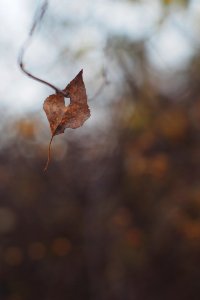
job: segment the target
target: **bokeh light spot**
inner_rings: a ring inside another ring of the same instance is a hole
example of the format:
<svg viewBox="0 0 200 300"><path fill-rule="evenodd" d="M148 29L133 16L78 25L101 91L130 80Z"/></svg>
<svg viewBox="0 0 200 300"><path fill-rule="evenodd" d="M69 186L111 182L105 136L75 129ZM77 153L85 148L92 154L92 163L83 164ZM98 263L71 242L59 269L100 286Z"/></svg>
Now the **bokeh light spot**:
<svg viewBox="0 0 200 300"><path fill-rule="evenodd" d="M64 256L68 254L70 252L71 248L71 244L69 240L65 238L59 237L61 238L57 238L53 241L52 245L52 249L53 253L57 256Z"/></svg>
<svg viewBox="0 0 200 300"><path fill-rule="evenodd" d="M20 248L15 246L12 246L7 248L4 254L4 258L5 262L11 266L17 266L21 264L23 260L23 256L22 252Z"/></svg>

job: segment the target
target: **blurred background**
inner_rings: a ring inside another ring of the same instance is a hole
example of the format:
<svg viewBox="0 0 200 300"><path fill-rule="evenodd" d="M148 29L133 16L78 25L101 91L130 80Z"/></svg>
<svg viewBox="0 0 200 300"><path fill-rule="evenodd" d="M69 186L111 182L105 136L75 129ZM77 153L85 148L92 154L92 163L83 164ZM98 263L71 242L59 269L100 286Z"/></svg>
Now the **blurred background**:
<svg viewBox="0 0 200 300"><path fill-rule="evenodd" d="M52 158L48 171L43 173L50 136L50 129L42 107L45 99L53 90L25 76L17 66L17 58L20 48L26 39L35 16L40 9L42 2L33 0L0 0L1 5L0 14L1 21L0 34L1 47L0 68L0 114L1 118L0 135L0 300L75 300L79 299L104 300L191 300L200 299L200 75L200 2L195 0L50 0L44 17L34 34L23 63L30 72L63 89L83 67L91 117L79 130L67 129L64 134L55 137L52 146Z"/></svg>

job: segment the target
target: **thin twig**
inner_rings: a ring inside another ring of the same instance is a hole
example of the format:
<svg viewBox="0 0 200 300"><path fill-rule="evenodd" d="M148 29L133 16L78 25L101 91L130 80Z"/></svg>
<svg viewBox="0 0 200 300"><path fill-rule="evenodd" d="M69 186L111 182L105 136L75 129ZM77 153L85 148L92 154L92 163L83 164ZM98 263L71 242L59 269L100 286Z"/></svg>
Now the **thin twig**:
<svg viewBox="0 0 200 300"><path fill-rule="evenodd" d="M33 35L35 31L36 27L41 21L43 18L48 6L48 0L44 0L44 2L41 6L41 8L37 11L36 12L32 26L29 33L29 37Z"/></svg>
<svg viewBox="0 0 200 300"><path fill-rule="evenodd" d="M45 13L47 9L48 4L48 0L45 0L41 7L38 14L36 11L36 14L28 36L21 49L19 53L18 60L18 64L21 70L29 77L54 89L56 93L61 93L64 97L68 97L68 95L62 90L58 88L54 85L32 74L28 71L26 69L23 62L25 53L30 44L32 40L32 38L37 26L38 26L44 16Z"/></svg>
<svg viewBox="0 0 200 300"><path fill-rule="evenodd" d="M108 80L107 71L104 66L102 73L103 81L97 90L92 97L89 97L89 99L90 101L95 99L95 98L99 96L99 95L105 87L106 86L110 84L110 81Z"/></svg>
<svg viewBox="0 0 200 300"><path fill-rule="evenodd" d="M64 92L58 88L56 87L52 84L42 79L35 76L25 69L25 68L22 61L19 61L19 65L22 71L28 76L33 79L46 85L50 87L56 91L56 93L61 93L64 97L68 97L68 94Z"/></svg>

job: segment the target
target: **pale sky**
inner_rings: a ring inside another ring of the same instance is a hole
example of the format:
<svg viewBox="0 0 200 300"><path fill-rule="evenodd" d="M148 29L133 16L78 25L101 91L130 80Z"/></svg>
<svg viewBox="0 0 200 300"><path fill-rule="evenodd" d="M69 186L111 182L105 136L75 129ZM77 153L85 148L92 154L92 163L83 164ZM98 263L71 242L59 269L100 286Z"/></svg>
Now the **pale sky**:
<svg viewBox="0 0 200 300"><path fill-rule="evenodd" d="M48 39L44 41L40 33L40 29L36 32L34 40L27 54L27 61L31 63L26 67L34 73L35 71L39 77L45 74L45 78L52 82L52 79L60 87L77 73L83 67L86 85L93 78L98 74L101 67L103 54L102 50L108 34L119 34L129 36L132 40L136 40L151 33L155 25L159 22L159 18L161 14L160 0L144 0L139 3L128 2L121 0L49 0L50 5L43 21L48 22L48 14L52 13L60 19L82 24L76 28L70 33L65 34L62 29L55 43ZM1 7L0 12L1 25L0 30L1 51L0 68L0 76L1 80L0 89L0 99L1 103L0 108L11 109L22 114L27 111L41 109L43 101L48 94L54 91L26 77L19 69L17 65L17 57L20 47L26 38L32 22L32 18L35 10L42 1L22 0L0 0ZM164 71L166 67L175 69L181 67L184 61L188 59L194 49L186 35L189 34L196 43L198 43L200 28L200 1L193 0L187 14L182 10L177 8L173 8L173 12L167 22L162 25L162 30L157 34L151 38L149 45L149 57L156 68ZM70 64L70 58L62 68L59 64L55 69L53 77L53 70L48 72L52 63L55 62L55 57L61 50L61 46L67 46L69 42L69 49L77 52L84 43L92 49L90 55L86 56L85 60L77 59L76 63ZM62 83L59 77L59 73L63 74L63 68L66 68L66 78ZM51 37L51 29L48 33L48 38ZM181 30L186 33L185 37Z"/></svg>

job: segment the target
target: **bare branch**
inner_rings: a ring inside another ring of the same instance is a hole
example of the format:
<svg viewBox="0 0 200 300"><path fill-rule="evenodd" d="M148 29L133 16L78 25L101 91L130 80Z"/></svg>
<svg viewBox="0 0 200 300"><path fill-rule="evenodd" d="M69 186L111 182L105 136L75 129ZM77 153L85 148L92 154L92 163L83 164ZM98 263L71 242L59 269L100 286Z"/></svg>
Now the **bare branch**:
<svg viewBox="0 0 200 300"><path fill-rule="evenodd" d="M107 71L105 67L104 66L102 73L103 80L101 84L97 90L92 97L89 97L89 99L90 101L95 99L95 98L99 96L105 87L106 86L110 84L110 82L107 75Z"/></svg>

